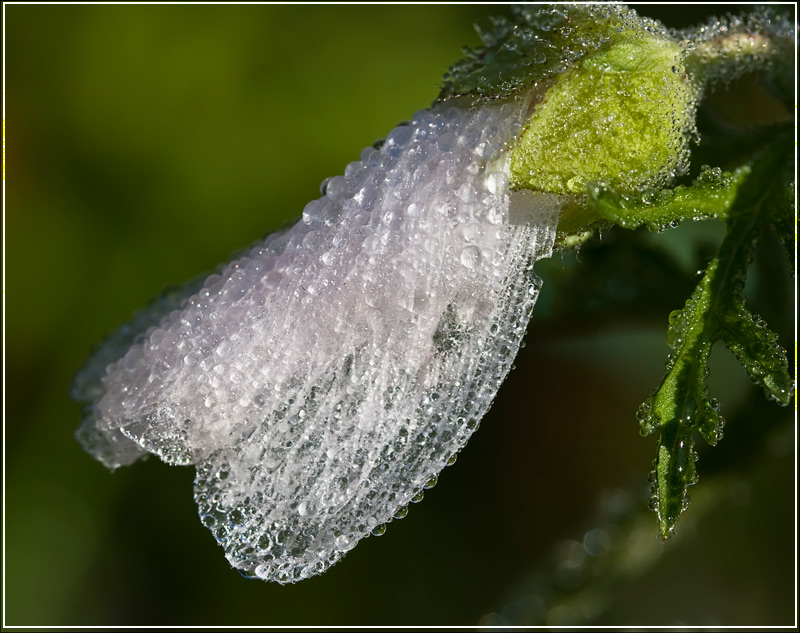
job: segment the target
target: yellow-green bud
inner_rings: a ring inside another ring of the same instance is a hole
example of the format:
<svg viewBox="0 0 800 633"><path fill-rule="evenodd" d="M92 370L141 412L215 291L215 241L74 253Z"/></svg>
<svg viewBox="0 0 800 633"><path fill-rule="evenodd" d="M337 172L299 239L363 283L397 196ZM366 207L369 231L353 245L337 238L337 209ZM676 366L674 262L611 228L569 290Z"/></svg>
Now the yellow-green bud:
<svg viewBox="0 0 800 633"><path fill-rule="evenodd" d="M527 126L510 153L511 187L558 193L584 193L589 182L602 182L623 190L631 190L644 185L662 185L684 166L688 157L688 140L694 125L695 88L683 71L679 44L640 29L581 60L578 66L565 71L549 86L533 109Z"/></svg>
<svg viewBox="0 0 800 633"><path fill-rule="evenodd" d="M683 171L688 163L688 141L695 132L695 106L699 90L696 80L683 69L684 48L664 26L620 5L574 4L513 8L514 20L496 20L494 31L481 34L486 46L472 51L449 71L439 100L456 99L473 105L497 99L530 99L530 115L526 126L510 150L510 178L512 188L563 194L585 194L588 183L601 182L623 191L666 184L675 174ZM578 229L585 222L574 217L568 222ZM597 218L583 218L590 224Z"/></svg>

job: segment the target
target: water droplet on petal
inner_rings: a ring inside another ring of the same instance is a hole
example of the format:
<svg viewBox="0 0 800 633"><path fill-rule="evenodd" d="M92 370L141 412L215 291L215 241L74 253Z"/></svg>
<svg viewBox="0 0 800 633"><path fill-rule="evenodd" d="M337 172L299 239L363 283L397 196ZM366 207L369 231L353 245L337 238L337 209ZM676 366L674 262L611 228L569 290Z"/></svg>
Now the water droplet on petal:
<svg viewBox="0 0 800 633"><path fill-rule="evenodd" d="M460 260L462 265L471 270L475 269L481 261L481 250L476 246L470 245L461 250Z"/></svg>

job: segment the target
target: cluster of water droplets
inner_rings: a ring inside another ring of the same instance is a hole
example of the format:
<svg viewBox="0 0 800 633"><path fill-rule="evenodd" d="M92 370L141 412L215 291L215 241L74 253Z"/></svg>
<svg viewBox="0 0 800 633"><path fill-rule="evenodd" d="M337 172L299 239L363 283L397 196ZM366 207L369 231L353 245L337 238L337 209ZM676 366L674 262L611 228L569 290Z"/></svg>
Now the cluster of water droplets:
<svg viewBox="0 0 800 633"><path fill-rule="evenodd" d="M623 5L576 4L511 5L511 17L495 16L491 17L491 28L485 29L475 26L484 45L474 50L465 47L464 58L452 66L445 75L441 99L468 96L484 99L494 99L525 91L538 83L546 84L607 44L613 38L612 30L644 32L666 37L667 30L658 22L641 16Z"/></svg>
<svg viewBox="0 0 800 633"><path fill-rule="evenodd" d="M744 16L732 15L710 18L705 25L683 30L677 30L672 33L681 43L690 67L712 83L727 83L745 72L758 71L787 86L793 86L795 75L793 60L795 56L796 42L795 22L787 13L779 13L786 8L764 6L755 8Z"/></svg>
<svg viewBox="0 0 800 633"><path fill-rule="evenodd" d="M348 166L344 174L324 182L324 196L308 204L296 226L268 238L200 284L195 283L150 307L96 355L76 381L76 396L91 402L78 436L87 450L111 468L130 463L147 451L172 464L197 464L195 495L202 520L225 549L230 563L244 574L285 584L325 571L368 534L381 534L390 520L402 517L474 432L510 368L537 297L539 282L532 272L533 262L551 254L560 203L559 197L509 191L505 146L518 133L527 107L523 101L466 110L441 105L418 113Z"/></svg>

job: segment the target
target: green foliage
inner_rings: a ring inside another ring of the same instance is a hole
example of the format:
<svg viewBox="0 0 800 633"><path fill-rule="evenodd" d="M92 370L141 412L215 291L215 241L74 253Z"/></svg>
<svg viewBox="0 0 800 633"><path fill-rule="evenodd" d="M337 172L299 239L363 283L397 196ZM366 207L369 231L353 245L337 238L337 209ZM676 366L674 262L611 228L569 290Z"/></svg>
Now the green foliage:
<svg viewBox="0 0 800 633"><path fill-rule="evenodd" d="M726 219L742 182L750 174L750 166L744 166L731 173L723 173L720 169L704 168L692 186L679 186L669 190L650 190L634 194L618 193L606 186L594 184L589 186L589 196L593 209L599 217L624 228L631 229L644 225L652 231L676 226L683 220Z"/></svg>
<svg viewBox="0 0 800 633"><path fill-rule="evenodd" d="M773 331L746 307L743 291L757 239L765 227L775 227L784 246L793 211L793 144L791 136L784 133L747 165L730 174L706 170L693 185L634 199L602 187L592 187L589 197L598 215L629 229L645 224L652 228L675 224L685 219L720 218L727 220L727 234L684 308L670 313L667 343L672 349L661 386L642 405L638 414L643 435L661 431L654 471L651 476L653 486L652 507L658 513L660 534L665 538L673 532L676 522L688 503L688 487L697 482L694 429L712 446L722 437L724 421L719 412L720 404L709 396L707 382L709 356L715 341L723 341L769 398L787 406L791 401L793 384L789 375L786 355Z"/></svg>
<svg viewBox="0 0 800 633"><path fill-rule="evenodd" d="M465 57L450 68L444 77L444 85L438 99L443 100L464 97L475 103L491 100L508 98L536 83L561 74L568 65L579 60L611 42L617 41L627 28L652 29L656 26L652 21L639 17L635 12L621 5L591 5L578 3L571 5L548 5L512 6L512 18L493 17L491 29L478 29L483 45L474 49L464 48Z"/></svg>
<svg viewBox="0 0 800 633"><path fill-rule="evenodd" d="M725 220L728 232L683 308L670 313L667 341L671 350L662 384L638 411L642 433L661 432L652 480L652 507L658 513L661 537L669 536L688 502L688 487L697 481L694 430L713 446L722 436L724 422L718 401L710 397L706 382L710 352L717 341L725 343L767 397L785 406L791 401L793 383L789 375L787 359L775 333L745 305L744 288L756 244L768 228L774 229L791 265L794 252L794 148L792 137L779 124L757 125L748 120L739 134L722 124L704 141L699 156L725 168L704 166L695 172L694 183L660 189L678 175L689 173L687 142L697 131L695 121L698 99L710 86L759 72L763 89L738 99L756 103L767 95L786 106L791 103L793 32L789 20L766 8L742 17L730 17L684 32L664 32L622 9L602 15L592 9L572 8L531 14L517 10L515 29L500 21L485 47L452 70L446 90L481 94L476 72L502 97L512 90L514 82L493 67L514 51L534 94L531 119L510 153L512 187L566 194L556 244L562 248L583 242L594 230L614 225L629 229L665 230L688 220ZM567 59L558 77L542 74L532 85L528 50L541 47L536 29L544 26L583 51Z"/></svg>

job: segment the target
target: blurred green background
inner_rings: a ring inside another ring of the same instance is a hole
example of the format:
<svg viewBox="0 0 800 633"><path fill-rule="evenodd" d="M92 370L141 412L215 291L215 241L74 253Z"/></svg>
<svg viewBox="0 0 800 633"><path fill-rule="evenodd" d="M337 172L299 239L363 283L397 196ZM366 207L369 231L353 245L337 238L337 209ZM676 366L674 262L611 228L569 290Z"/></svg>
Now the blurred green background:
<svg viewBox="0 0 800 633"><path fill-rule="evenodd" d="M82 408L69 397L71 379L96 343L164 288L224 262L232 252L299 215L325 177L339 174L365 147L435 99L443 71L459 58L461 45L479 43L471 25L508 8L493 6L5 5L6 163L4 618L6 625L573 624L677 625L791 624L794 617L794 412L762 402L724 350L715 351L711 383L729 421L726 437L714 451L702 452L692 506L671 543L657 544L655 517L646 511L647 479L656 438L640 438L634 413L664 371L666 318L691 288L696 253L719 237L719 227L690 227L645 238L682 262L673 280L656 261L646 297L629 294L628 277L646 271L626 236L606 235L604 244L541 263L545 290L517 365L475 437L407 519L389 524L386 537L366 539L329 573L287 588L244 579L231 569L210 533L200 524L192 499L193 468L170 468L153 459L110 474L72 439ZM692 24L709 12L708 6L645 7L672 27ZM767 278L761 293L792 295L787 280ZM618 296L620 309L594 313L587 288L604 302ZM575 286L576 273L619 270L589 285ZM784 341L791 346L791 314L788 308L778 314Z"/></svg>

